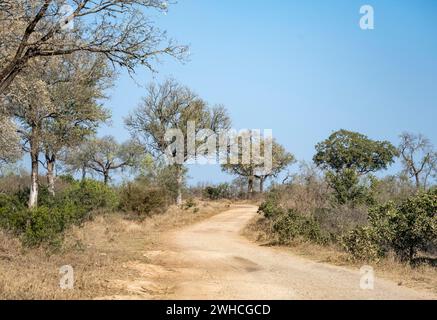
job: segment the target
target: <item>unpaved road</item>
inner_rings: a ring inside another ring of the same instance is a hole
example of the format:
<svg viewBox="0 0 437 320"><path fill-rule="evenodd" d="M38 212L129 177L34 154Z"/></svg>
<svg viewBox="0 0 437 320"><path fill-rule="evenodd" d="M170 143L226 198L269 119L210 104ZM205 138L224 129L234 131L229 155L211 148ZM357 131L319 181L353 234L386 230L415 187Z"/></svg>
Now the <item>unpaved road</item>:
<svg viewBox="0 0 437 320"><path fill-rule="evenodd" d="M235 207L200 223L166 234L164 239L167 249L160 251L146 253L158 261L162 269L155 278L156 283L165 284L167 291L162 297L170 299L437 299L432 293L417 291L399 286L393 282L380 279L376 276L374 290L362 290L359 285L361 276L359 271L311 261L274 248L264 247L250 242L239 235L239 231L256 215L257 207L245 205Z"/></svg>

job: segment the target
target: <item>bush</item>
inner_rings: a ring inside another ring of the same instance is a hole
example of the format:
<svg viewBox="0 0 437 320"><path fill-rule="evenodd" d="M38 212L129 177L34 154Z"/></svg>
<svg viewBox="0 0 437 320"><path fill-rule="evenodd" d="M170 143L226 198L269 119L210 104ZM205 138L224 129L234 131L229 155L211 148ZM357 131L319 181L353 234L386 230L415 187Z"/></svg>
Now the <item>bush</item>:
<svg viewBox="0 0 437 320"><path fill-rule="evenodd" d="M21 202L19 198L15 196L9 196L4 194L0 194L0 228L12 231L17 229L17 225L19 225L20 218L19 217L26 208Z"/></svg>
<svg viewBox="0 0 437 320"><path fill-rule="evenodd" d="M118 197L114 190L107 186L101 182L93 180L83 180L85 181L75 183L64 191L65 192L61 196L60 202L71 202L89 212L98 209L103 209L113 210L117 208L119 201Z"/></svg>
<svg viewBox="0 0 437 320"><path fill-rule="evenodd" d="M185 202L185 203L183 207L185 210L189 210L188 209L196 207L196 203L194 199L192 198L188 198Z"/></svg>
<svg viewBox="0 0 437 320"><path fill-rule="evenodd" d="M38 205L45 206L43 205L49 206L53 205L53 204L55 200L48 190L48 187L44 185L39 185L38 188ZM14 195L23 205L27 205L29 199L30 193L30 188L27 186L17 191Z"/></svg>
<svg viewBox="0 0 437 320"><path fill-rule="evenodd" d="M437 188L427 192L422 192L399 203L389 202L387 204L376 207L369 211L369 219L372 226L377 230L378 234L383 240L383 242L388 244L402 261L407 261L412 262L419 250L426 250L429 246L437 237Z"/></svg>
<svg viewBox="0 0 437 320"><path fill-rule="evenodd" d="M437 189L427 192L423 192L397 203L390 201L385 204L373 208L369 210L369 226L358 228L352 231L343 238L343 246L354 258L362 260L373 260L384 255L391 248L402 261L413 262L419 250L426 250L430 248L437 237Z"/></svg>
<svg viewBox="0 0 437 320"><path fill-rule="evenodd" d="M45 243L58 246L61 242L63 233L67 227L73 224L80 224L87 219L87 212L82 208L77 206L73 203L65 203L61 205L51 207L43 206L33 209L27 209L15 200L10 199L6 205L4 197L0 204L0 217L1 227L21 237L25 245L30 246L36 246Z"/></svg>
<svg viewBox="0 0 437 320"><path fill-rule="evenodd" d="M288 243L293 240L297 238L301 238L305 240L309 240L321 244L326 243L327 239L323 236L319 226L315 220L311 218L302 216L293 210L288 210L287 213L281 214L274 220L272 228L278 237L280 243Z"/></svg>
<svg viewBox="0 0 437 320"><path fill-rule="evenodd" d="M343 237L341 243L346 252L350 254L353 259L363 261L373 261L384 256L385 252L380 244L377 234L373 228L368 226L363 227L359 227L351 231Z"/></svg>
<svg viewBox="0 0 437 320"><path fill-rule="evenodd" d="M204 189L203 196L208 199L210 200L227 199L232 197L232 193L230 185L226 183L223 183L216 186L208 186Z"/></svg>
<svg viewBox="0 0 437 320"><path fill-rule="evenodd" d="M29 209L26 206L28 194L28 190L24 189L13 196L0 195L0 227L9 231L20 237L25 245L30 246L36 246L45 243L56 246L60 245L62 240L64 231L73 224L79 225L89 219L93 210L104 208L112 210L117 206L118 201L117 196L113 190L97 181L88 180L81 183L74 183L61 193L54 197L50 195L45 187L40 188L39 208Z"/></svg>
<svg viewBox="0 0 437 320"><path fill-rule="evenodd" d="M259 207L258 212L258 213L262 213L267 219L271 219L282 214L283 214L283 210L280 205L280 203L281 197L279 192L277 191L270 191L266 196L266 198L264 202L263 201Z"/></svg>
<svg viewBox="0 0 437 320"><path fill-rule="evenodd" d="M138 215L149 215L152 213L159 213L166 210L170 201L169 196L166 191L160 188L148 186L137 182L126 183L121 189L120 196L120 209L126 212L132 212Z"/></svg>

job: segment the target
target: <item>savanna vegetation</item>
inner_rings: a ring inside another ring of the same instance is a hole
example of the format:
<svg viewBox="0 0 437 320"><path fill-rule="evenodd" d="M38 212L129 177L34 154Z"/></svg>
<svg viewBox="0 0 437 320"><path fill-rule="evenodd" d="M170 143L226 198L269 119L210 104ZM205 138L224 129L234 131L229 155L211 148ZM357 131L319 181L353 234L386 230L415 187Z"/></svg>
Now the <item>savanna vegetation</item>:
<svg viewBox="0 0 437 320"><path fill-rule="evenodd" d="M401 262L406 262L414 266L423 262L435 265L437 248L437 188L431 181L437 173L435 164L436 152L425 137L408 133L402 133L400 145L396 147L386 141L374 141L361 134L343 130L334 133L324 141L316 145L316 153L312 164L302 164L299 173L292 175L286 183L274 185L268 193L259 208L259 212L263 214L263 219L258 221L269 234L271 241L281 244L291 244L304 241L324 246L334 246L348 254L350 258L359 261L377 261L393 255ZM404 170L397 175L387 176L375 175L379 170L386 169L397 157L401 157Z"/></svg>
<svg viewBox="0 0 437 320"><path fill-rule="evenodd" d="M339 129L317 145L312 163L301 163L299 170L289 170L296 162L296 157L275 139L271 141L271 167L266 170L266 163L253 157L253 144L258 141L261 155L267 151L267 143L249 131L239 138L249 140L251 162L244 162L243 143L238 143L236 156L239 161L221 163L221 170L235 177L231 183L187 185L187 165L196 157L186 145L190 134L195 134L194 147L195 151L213 136L231 128L231 116L223 105L211 104L190 88L172 79L150 84L145 90L143 99L133 111L125 116L124 124L131 137L126 141L119 141L113 136L99 136L99 127L111 122L111 112L104 105L120 70L134 73L139 66L154 72L158 60L165 55L184 62L188 48L176 43L145 14L148 10L167 11L167 3L159 0L142 0L72 1L72 13L65 19L62 0L2 0L0 4L0 239L0 261L19 266L26 258L15 256L16 252L34 252L30 259L42 264L47 253L83 252L93 262L92 254L108 253L87 248L85 236L79 240L71 235L90 228L90 221L100 220L106 226L97 230L108 243L119 239L122 246L131 244L125 233L117 239L115 225L121 229L128 225L145 238L148 233L161 231L184 222L188 223L227 207L231 201L244 200L259 204L262 217L256 223L271 243L285 245L303 242L335 247L356 261L377 261L393 255L402 263L414 266L424 263L435 265L437 257L437 152L429 140L420 134L401 133L399 145L372 139L361 133ZM22 282L15 290L3 288L9 279L0 277L0 290L7 297L20 297L17 293L33 292ZM167 135L170 130L180 130L184 144L184 152L180 155ZM396 175L382 175L398 159L404 169ZM169 163L162 159L167 155L180 158L180 163ZM105 289L90 287L87 294L94 290L104 295ZM109 273L114 258L103 266ZM79 265L90 269L84 258ZM18 272L10 272L10 278L18 277ZM32 281L42 276L39 269ZM42 291L32 295L46 297ZM155 242L151 241L146 243L150 248ZM111 253L118 252L114 244Z"/></svg>

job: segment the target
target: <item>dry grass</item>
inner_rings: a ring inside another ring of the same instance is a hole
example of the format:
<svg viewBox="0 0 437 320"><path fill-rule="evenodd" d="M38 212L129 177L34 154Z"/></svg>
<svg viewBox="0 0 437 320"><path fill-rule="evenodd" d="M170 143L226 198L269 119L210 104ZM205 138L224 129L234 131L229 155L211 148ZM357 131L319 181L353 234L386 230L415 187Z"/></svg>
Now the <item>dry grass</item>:
<svg viewBox="0 0 437 320"><path fill-rule="evenodd" d="M282 246L282 249L314 261L352 268L359 268L365 264L369 264L374 268L376 276L391 280L402 286L430 291L437 294L437 268L426 265L419 266L414 268L407 264L399 263L392 255L377 262L367 263L351 260L349 256L339 248L333 245L329 246L323 246L308 242L297 241L287 246ZM268 220L260 216L253 219L242 232L242 235L249 239L262 245L274 245L276 240L269 231L271 227Z"/></svg>
<svg viewBox="0 0 437 320"><path fill-rule="evenodd" d="M23 248L18 240L0 232L0 299L90 299L102 297L116 297L135 298L135 292L141 291L141 298L148 297L137 281L145 271L145 266L151 269L155 268L144 253L151 250L159 249L162 232L199 221L229 208L230 203L225 201L209 202L196 201L196 209L192 208L184 210L172 206L165 214L152 216L141 222L128 220L120 213L99 215L91 222L86 223L82 228L75 227L68 232L65 243L60 252L50 253L43 249L29 249ZM60 275L59 268L64 265L71 265L74 269L75 284L73 290L62 290L59 286ZM134 288L124 285L133 283ZM148 288L156 288L151 283ZM141 288L135 288L136 284Z"/></svg>

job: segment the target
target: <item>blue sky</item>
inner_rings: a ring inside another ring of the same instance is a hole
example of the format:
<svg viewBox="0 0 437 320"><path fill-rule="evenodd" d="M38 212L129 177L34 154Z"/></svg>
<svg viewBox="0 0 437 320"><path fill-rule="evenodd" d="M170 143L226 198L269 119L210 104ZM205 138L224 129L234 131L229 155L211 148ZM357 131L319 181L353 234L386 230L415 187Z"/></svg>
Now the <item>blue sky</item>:
<svg viewBox="0 0 437 320"><path fill-rule="evenodd" d="M182 0L171 6L169 13L165 15L151 11L151 15L163 29L180 43L190 45L190 61L184 64L168 59L156 66L159 72L155 75L139 68L135 78L138 83L144 84L171 76L188 86L212 104L224 104L231 114L234 128L261 128L273 129L274 137L300 160L312 160L315 144L324 139L332 132L342 128L361 132L375 139L387 139L397 144L401 131L421 132L437 145L437 2L432 0L406 1L382 0L377 1L331 0L298 1L286 0L266 1L250 0ZM121 141L127 139L129 135L123 124L123 119L139 102L146 91L122 72L105 105L113 112L113 126L101 130L100 135L111 134ZM219 167L203 166L190 168L191 185L201 181L224 181L232 178L220 172ZM371 4L375 11L375 29L364 31L359 28L360 6Z"/></svg>

